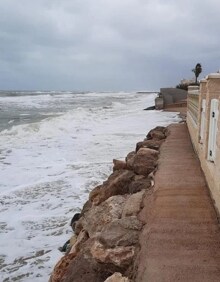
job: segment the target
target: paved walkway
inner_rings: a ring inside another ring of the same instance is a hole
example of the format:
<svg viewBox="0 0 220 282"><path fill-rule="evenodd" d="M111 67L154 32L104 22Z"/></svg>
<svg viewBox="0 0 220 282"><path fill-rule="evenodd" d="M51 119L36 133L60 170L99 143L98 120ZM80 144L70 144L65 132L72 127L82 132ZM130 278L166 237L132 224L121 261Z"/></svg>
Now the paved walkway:
<svg viewBox="0 0 220 282"><path fill-rule="evenodd" d="M166 282L170 281L199 282L220 282L220 230L217 218L199 162L193 150L186 125L184 124L175 124L170 126L171 133L162 146L161 150L158 170L155 177L155 190L153 194L145 198L145 206L141 214L142 219L145 219L146 224L141 237L141 244L140 261L138 265L138 271L136 282Z"/></svg>

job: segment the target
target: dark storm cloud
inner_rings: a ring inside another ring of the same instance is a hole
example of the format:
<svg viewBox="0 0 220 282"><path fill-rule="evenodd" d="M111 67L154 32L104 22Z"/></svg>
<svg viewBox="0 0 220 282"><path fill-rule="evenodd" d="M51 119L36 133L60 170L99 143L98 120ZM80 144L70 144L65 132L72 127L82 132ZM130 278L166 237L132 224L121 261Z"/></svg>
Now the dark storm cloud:
<svg viewBox="0 0 220 282"><path fill-rule="evenodd" d="M220 38L218 34L220 2L216 0L193 1L183 0L178 1L170 0L165 1L159 0L110 0L40 0L36 1L24 0L0 0L0 88L15 89L63 89L98 90L157 89L161 86L176 85L182 77L192 77L191 70L197 62L203 63L204 75L219 69L219 44Z"/></svg>

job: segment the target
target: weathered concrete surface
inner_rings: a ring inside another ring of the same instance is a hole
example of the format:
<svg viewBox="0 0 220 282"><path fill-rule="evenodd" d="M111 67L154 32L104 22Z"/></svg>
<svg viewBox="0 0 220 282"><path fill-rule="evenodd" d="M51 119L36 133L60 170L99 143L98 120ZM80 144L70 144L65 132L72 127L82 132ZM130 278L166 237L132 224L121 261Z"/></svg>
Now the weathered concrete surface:
<svg viewBox="0 0 220 282"><path fill-rule="evenodd" d="M170 281L195 282L215 282L220 281L220 230L217 218L199 162L193 150L190 140L187 128L185 124L177 124L169 126L171 133L163 144L160 151L159 166L155 178L155 192L145 198L145 206L140 215L145 220L146 224L141 235L141 250L139 258L137 262L138 268L136 282L166 282Z"/></svg>
<svg viewBox="0 0 220 282"><path fill-rule="evenodd" d="M183 90L184 89L170 88L161 88L160 90L161 96L162 96L164 100L164 106L176 103L186 99L187 97L187 91Z"/></svg>

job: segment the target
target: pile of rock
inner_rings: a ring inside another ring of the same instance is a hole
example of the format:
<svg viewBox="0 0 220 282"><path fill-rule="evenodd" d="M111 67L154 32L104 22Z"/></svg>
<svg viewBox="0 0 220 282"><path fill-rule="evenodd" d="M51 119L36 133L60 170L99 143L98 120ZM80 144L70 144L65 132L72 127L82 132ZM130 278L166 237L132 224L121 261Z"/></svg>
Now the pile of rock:
<svg viewBox="0 0 220 282"><path fill-rule="evenodd" d="M80 216L74 224L75 235L69 240L71 247L56 265L50 278L50 282L82 282L87 281L91 282L132 281L134 272L134 260L139 250L139 235L144 223L138 219L138 215L142 207L143 197L153 189L153 175L156 169L160 146L167 136L167 129L163 127L156 127L148 133L146 139L136 144L136 151L129 153L124 161L114 160L113 172L103 184L96 187L90 192L89 199L85 204L81 212Z"/></svg>

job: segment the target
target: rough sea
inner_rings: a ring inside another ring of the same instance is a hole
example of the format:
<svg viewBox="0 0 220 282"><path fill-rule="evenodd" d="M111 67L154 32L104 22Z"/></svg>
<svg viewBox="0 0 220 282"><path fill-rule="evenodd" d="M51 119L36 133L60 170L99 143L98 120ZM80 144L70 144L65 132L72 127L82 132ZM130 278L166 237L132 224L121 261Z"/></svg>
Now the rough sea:
<svg viewBox="0 0 220 282"><path fill-rule="evenodd" d="M87 199L89 191L106 179L112 170L112 158L123 159L130 151L134 150L137 142L143 140L149 130L158 125L166 125L179 121L178 114L158 111L144 111L143 109L154 104L155 93L86 93L64 92L20 92L0 91L0 281L34 281L38 282L47 281L55 264L62 255L58 250L72 234L69 224L74 213L79 212Z"/></svg>

